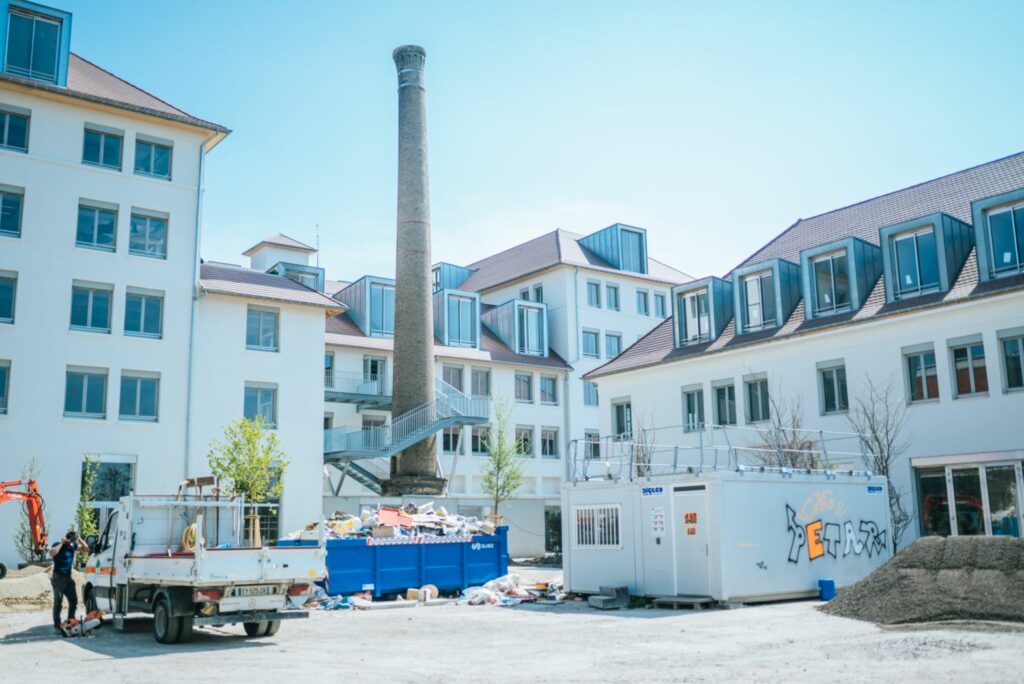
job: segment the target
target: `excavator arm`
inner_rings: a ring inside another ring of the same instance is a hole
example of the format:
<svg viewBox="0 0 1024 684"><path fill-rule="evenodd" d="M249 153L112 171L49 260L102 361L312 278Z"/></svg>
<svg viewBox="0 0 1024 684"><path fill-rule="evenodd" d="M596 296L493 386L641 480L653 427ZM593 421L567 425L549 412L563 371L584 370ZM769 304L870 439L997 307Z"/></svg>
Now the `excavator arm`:
<svg viewBox="0 0 1024 684"><path fill-rule="evenodd" d="M33 480L23 481L24 480L0 482L0 504L9 501L24 501L27 511L33 552L42 558L47 550L47 535L43 509L43 500L38 490L37 482ZM13 489L24 486L24 490Z"/></svg>

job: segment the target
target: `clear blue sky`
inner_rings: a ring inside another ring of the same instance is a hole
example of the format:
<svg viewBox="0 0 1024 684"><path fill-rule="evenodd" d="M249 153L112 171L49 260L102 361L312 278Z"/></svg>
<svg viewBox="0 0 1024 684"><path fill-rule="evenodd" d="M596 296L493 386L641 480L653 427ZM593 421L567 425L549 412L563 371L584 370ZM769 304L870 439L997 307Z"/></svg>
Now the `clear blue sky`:
<svg viewBox="0 0 1024 684"><path fill-rule="evenodd" d="M197 116L222 123L235 131L209 158L203 256L240 263L243 248L278 230L312 244L319 223L323 264L333 278L393 273L396 176L396 83L391 49L412 42L426 47L434 259L466 263L558 227L586 233L618 221L647 227L652 255L696 276L723 273L795 220L1024 149L1022 2L707 2L270 2L46 0L74 13L73 50Z"/></svg>

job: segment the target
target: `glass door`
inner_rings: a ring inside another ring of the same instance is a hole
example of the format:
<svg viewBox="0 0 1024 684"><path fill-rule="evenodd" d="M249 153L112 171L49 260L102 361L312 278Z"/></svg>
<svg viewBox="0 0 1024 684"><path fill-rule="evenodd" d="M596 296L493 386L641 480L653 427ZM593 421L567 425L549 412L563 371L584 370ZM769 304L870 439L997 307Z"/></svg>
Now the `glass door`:
<svg viewBox="0 0 1024 684"><path fill-rule="evenodd" d="M949 522L948 533L961 536L978 535L1020 536L1021 528L1022 467L1020 462L986 465L945 467L946 495L945 499ZM929 530L937 535L946 532L943 525L934 525L938 510L930 511L931 515L922 509L922 520L930 520L934 526ZM937 483L932 476L928 481L929 489L938 490ZM924 486L927 473L921 472L919 482ZM937 503L941 496L937 490L931 499Z"/></svg>
<svg viewBox="0 0 1024 684"><path fill-rule="evenodd" d="M998 536L1007 536L1020 537L1021 530L1020 501L1020 492L1021 464L1016 465L994 466L985 467L988 507L991 527L990 534Z"/></svg>

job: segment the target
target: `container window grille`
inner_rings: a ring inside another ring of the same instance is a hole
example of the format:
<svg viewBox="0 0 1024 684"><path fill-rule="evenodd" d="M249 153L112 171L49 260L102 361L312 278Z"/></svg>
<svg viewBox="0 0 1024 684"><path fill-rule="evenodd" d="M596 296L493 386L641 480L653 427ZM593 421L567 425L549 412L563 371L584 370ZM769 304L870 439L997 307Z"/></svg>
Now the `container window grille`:
<svg viewBox="0 0 1024 684"><path fill-rule="evenodd" d="M621 505L589 505L587 506L578 506L574 508L575 520L575 543L578 548L603 549L621 548L620 525Z"/></svg>

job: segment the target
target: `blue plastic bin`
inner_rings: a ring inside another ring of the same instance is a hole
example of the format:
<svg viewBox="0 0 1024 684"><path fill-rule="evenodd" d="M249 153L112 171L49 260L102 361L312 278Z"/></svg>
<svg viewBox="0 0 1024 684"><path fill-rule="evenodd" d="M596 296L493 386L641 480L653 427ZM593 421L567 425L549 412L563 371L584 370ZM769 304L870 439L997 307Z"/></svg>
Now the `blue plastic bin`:
<svg viewBox="0 0 1024 684"><path fill-rule="evenodd" d="M329 595L344 595L370 590L375 597L387 594L403 593L408 589L433 584L441 591L460 591L468 587L479 585L508 573L507 527L501 525L492 536L474 535L470 537L410 537L390 539L330 539L326 541L328 578L325 588ZM280 540L278 546L300 546L315 545L316 541Z"/></svg>
<svg viewBox="0 0 1024 684"><path fill-rule="evenodd" d="M836 590L835 581L832 579L819 579L818 583L819 589L819 598L823 601L828 601L833 599L836 595Z"/></svg>

